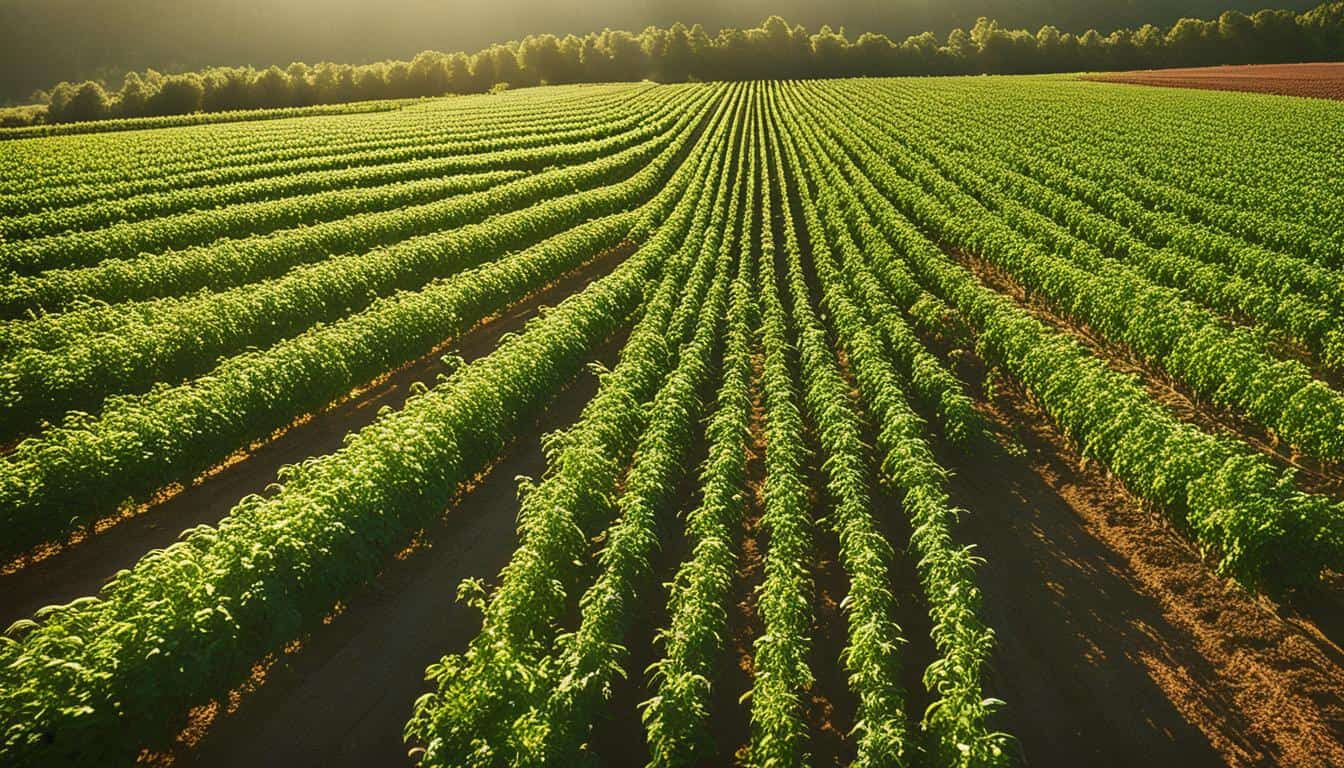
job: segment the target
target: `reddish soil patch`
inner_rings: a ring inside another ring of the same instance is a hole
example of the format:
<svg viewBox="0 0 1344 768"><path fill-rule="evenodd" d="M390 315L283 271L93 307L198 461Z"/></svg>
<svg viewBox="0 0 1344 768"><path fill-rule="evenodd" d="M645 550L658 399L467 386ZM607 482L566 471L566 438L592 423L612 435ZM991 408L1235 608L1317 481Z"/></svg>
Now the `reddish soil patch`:
<svg viewBox="0 0 1344 768"><path fill-rule="evenodd" d="M0 626L31 615L39 608L93 594L120 569L131 567L149 550L168 546L179 538L181 531L202 524L216 524L228 514L239 499L251 493L265 494L280 467L340 449L344 436L374 421L382 406L400 408L414 382L433 382L436 376L447 371L441 357L453 352L469 362L492 351L503 334L520 329L543 306L552 305L613 269L630 251L621 247L602 256L453 341L451 345L423 357L325 411L302 420L272 440L224 463L181 491L133 516L41 559L0 574Z"/></svg>
<svg viewBox="0 0 1344 768"><path fill-rule="evenodd" d="M1241 65L1133 71L1084 76L1085 80L1169 87L1238 91L1342 100L1344 96L1344 63L1322 62L1317 63L1257 65Z"/></svg>

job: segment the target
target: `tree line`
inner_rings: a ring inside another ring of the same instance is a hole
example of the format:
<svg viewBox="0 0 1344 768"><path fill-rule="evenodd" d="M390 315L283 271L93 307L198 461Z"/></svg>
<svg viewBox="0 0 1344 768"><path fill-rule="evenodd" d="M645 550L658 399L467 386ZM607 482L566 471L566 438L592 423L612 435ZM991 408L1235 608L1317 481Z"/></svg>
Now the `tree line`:
<svg viewBox="0 0 1344 768"><path fill-rule="evenodd" d="M292 63L286 68L217 67L174 75L150 70L128 73L116 91L101 82L61 83L35 97L47 108L9 114L8 124L36 121L64 122L341 103L366 100L478 93L493 89L576 82L726 80L766 78L974 74L1019 74L1338 59L1344 55L1344 0L1336 0L1303 13L1268 9L1251 14L1228 10L1215 19L1184 18L1164 29L1151 24L1103 35L1094 30L1075 35L1048 25L1036 31L1008 29L982 16L971 29L955 28L942 40L929 31L896 42L882 34L864 33L854 39L825 25L814 34L775 15L754 29L724 29L711 37L702 26L649 27L637 34L612 30L581 36L531 35L520 41L496 44L475 53L424 51L408 61L387 61L364 65Z"/></svg>

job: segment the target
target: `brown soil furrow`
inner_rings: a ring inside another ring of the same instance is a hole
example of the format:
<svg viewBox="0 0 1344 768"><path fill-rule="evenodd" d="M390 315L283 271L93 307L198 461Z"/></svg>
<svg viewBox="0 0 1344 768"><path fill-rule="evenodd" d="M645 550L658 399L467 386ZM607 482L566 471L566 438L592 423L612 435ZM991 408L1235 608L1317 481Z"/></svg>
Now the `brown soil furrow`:
<svg viewBox="0 0 1344 768"><path fill-rule="evenodd" d="M754 677L754 641L764 633L758 610L757 592L764 579L765 533L760 526L764 505L764 456L766 451L764 394L760 386L764 359L758 352L752 358L753 402L748 452L746 509L728 620L725 652L721 656L721 670L711 704L710 731L717 747L717 765L742 765L747 752L750 729L750 700L743 701L741 697L752 689Z"/></svg>
<svg viewBox="0 0 1344 768"><path fill-rule="evenodd" d="M960 461L952 486L954 502L968 509L960 540L974 542L987 561L981 572L986 618L999 640L986 692L1009 701L996 723L1018 737L1032 766L1161 764L1254 766L1285 765L1320 767L1344 765L1344 653L1311 620L1292 614L1214 574L1187 540L1165 518L1131 494L1095 461L1086 461L1014 382L1000 382L989 390L973 385L977 401L1005 445L1002 454ZM984 362L964 351L956 365L964 381L984 381ZM1062 331L1077 333L1037 305L1030 309Z"/></svg>
<svg viewBox="0 0 1344 768"><path fill-rule="evenodd" d="M656 694L650 684L652 675L645 671L663 656L664 646L654 642L656 633L670 624L667 609L670 597L670 584L681 564L693 554L693 544L685 534L686 515L703 502L700 471L707 459L709 446L704 429L716 400L717 384L700 394L708 410L693 428L697 436L685 465L686 471L659 533L660 548L654 555L651 569L654 577L637 596L629 631L622 641L628 652L624 667L626 674L616 680L593 728L589 748L602 765L645 766L650 759L640 705Z"/></svg>

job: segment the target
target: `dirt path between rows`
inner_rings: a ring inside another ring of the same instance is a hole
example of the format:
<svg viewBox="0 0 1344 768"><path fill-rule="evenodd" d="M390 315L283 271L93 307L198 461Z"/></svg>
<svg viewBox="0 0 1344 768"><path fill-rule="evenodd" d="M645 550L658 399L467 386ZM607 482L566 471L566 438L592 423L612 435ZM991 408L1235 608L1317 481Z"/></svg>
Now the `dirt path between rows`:
<svg viewBox="0 0 1344 768"><path fill-rule="evenodd" d="M335 406L291 427L278 437L212 471L185 489L139 514L21 569L0 575L0 627L32 615L37 609L95 593L119 570L131 567L148 551L175 543L183 530L202 524L217 524L246 494L264 494L280 467L340 449L344 436L373 422L382 407L401 408L414 382L434 383L435 377L448 370L441 360L445 354L454 353L469 361L490 353L504 333L519 330L542 306L553 305L613 269L631 251L628 246L610 251L456 339L449 345L417 360Z"/></svg>
<svg viewBox="0 0 1344 768"><path fill-rule="evenodd" d="M1183 537L1092 462L1084 462L1020 391L1001 384L990 402L978 391L980 406L1011 448L961 465L951 485L954 503L967 509L958 537L987 559L978 579L985 593L985 618L999 639L986 692L1009 702L995 724L1016 736L1031 766L1291 766L1321 768L1344 765L1344 654L1308 622L1283 619L1272 604L1215 575Z"/></svg>

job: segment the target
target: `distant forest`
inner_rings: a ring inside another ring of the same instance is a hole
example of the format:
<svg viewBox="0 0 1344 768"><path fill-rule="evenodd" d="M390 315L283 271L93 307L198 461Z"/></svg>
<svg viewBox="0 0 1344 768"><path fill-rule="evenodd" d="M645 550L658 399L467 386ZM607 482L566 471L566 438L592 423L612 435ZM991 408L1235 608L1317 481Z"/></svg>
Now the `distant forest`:
<svg viewBox="0 0 1344 768"><path fill-rule="evenodd" d="M1036 30L1047 23L1079 36L1089 30L1137 29L1148 22L1166 28L1182 17L1215 18L1226 9L1251 13L1267 6L1302 12L1324 0L826 0L734 0L492 0L488 3L447 0L0 0L0 103L12 103L60 81L102 80L116 85L126 72L151 68L164 72L187 72L214 66L252 66L258 69L294 61L361 64L390 59L405 59L422 50L478 52L496 42L521 41L527 34L583 35L608 28L640 31L651 25L668 28L677 22L701 25L712 37L721 28L751 28L773 14L816 31L824 24L845 29L851 40L865 32L881 33L898 42L928 30L942 42L953 28L970 29L981 16L998 20L1005 28Z"/></svg>
<svg viewBox="0 0 1344 768"><path fill-rule="evenodd" d="M880 33L849 34L847 29L822 25L816 33L773 15L757 28L725 28L711 36L701 24L646 28L640 33L608 30L587 35L529 35L518 41L491 44L475 53L424 51L409 60L390 60L365 64L293 63L284 68L218 67L167 75L153 69L127 72L113 85L102 79L61 83L34 97L44 108L10 111L5 123L62 122L339 103L374 99L418 97L557 83L650 80L665 82L728 79L996 73L1033 73L1337 59L1344 56L1344 0L1339 0L1302 12L1267 9L1248 14L1232 9L1210 19L1181 18L1166 26L1120 27L1104 35L1092 29L1077 34L1049 24L1036 29L1014 28L986 17L941 36L927 31L897 40Z"/></svg>

